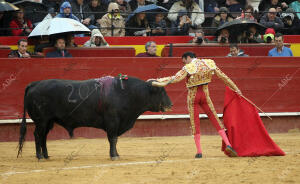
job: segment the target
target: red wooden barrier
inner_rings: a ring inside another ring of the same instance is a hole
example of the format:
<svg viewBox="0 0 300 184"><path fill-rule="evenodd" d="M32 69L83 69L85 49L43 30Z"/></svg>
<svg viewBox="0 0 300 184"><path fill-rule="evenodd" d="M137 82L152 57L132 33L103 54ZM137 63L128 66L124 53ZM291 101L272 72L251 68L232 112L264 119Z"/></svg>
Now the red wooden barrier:
<svg viewBox="0 0 300 184"><path fill-rule="evenodd" d="M68 52L74 57L134 57L135 55L135 48L133 47L127 47L123 46L121 47L106 47L88 48L84 47L72 48L67 48ZM56 50L53 48L45 48L43 51L44 55L46 56L47 53Z"/></svg>
<svg viewBox="0 0 300 184"><path fill-rule="evenodd" d="M24 90L27 84L33 81L55 78L79 80L94 78L109 75L117 75L120 73L138 77L145 80L151 78L155 78L172 75L182 67L181 58L84 58L59 58L54 59L0 59L0 66L1 70L0 79L0 119L13 119L22 117ZM261 57L249 57L247 58L214 58L217 64L240 88L245 96L249 97L251 100L267 112L300 112L300 57L281 58ZM187 114L186 103L186 89L183 82L167 86L166 89L174 105L172 112L168 112L168 114ZM222 113L224 93L224 84L214 76L214 82L210 84L210 92L218 113Z"/></svg>
<svg viewBox="0 0 300 184"><path fill-rule="evenodd" d="M200 45L194 44L173 44L172 48L169 45L164 47L161 52L161 56L165 57L169 57L170 50L172 50L172 56L175 57L181 57L184 52L190 51L194 52L199 57L216 57L218 56L223 57L228 55L230 51L229 45L211 44ZM246 55L253 56L268 56L268 51L275 47L274 44L238 44L239 48L244 51ZM285 44L285 46L290 46L289 44Z"/></svg>
<svg viewBox="0 0 300 184"><path fill-rule="evenodd" d="M110 45L143 45L147 42L150 41L154 41L158 44L179 43L187 43L193 38L190 36L152 36L146 37L138 36L136 37L105 37L105 38ZM5 45L17 45L18 40L22 38L26 38L28 37L11 36L1 37L0 35L0 44ZM300 36L298 35L285 35L284 38L284 42L287 43L300 43ZM82 45L91 37L75 37L75 43L81 45ZM208 40L213 40L214 36L207 36Z"/></svg>

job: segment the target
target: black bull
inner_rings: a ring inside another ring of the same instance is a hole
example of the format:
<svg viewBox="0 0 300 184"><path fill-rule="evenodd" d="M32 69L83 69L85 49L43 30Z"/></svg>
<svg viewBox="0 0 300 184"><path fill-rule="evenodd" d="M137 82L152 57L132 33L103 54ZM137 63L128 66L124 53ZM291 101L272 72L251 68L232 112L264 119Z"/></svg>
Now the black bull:
<svg viewBox="0 0 300 184"><path fill-rule="evenodd" d="M46 142L48 132L53 128L55 122L66 129L71 137L73 136L73 130L78 127L92 127L102 129L107 133L108 140L110 144L110 156L112 160L118 159L119 157L116 147L118 137L128 130L132 128L137 118L146 111L150 111L155 112L164 111L171 108L172 104L164 88L151 85L151 82L146 82L136 78L130 77L121 80L119 77L103 77L105 78L79 81L53 79L33 82L26 87L24 98L24 112L20 130L18 157L21 153L26 133L26 111L34 122L35 126L34 137L35 137L36 155L37 159L48 158Z"/></svg>

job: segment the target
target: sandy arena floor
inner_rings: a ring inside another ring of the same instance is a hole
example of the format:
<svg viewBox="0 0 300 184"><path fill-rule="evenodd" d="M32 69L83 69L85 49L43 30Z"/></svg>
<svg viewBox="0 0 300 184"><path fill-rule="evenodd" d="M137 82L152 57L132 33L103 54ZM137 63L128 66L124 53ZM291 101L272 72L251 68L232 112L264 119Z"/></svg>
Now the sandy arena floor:
<svg viewBox="0 0 300 184"><path fill-rule="evenodd" d="M232 158L227 157L220 151L221 139L217 136L202 136L202 143L204 158L200 159L194 159L195 149L192 136L176 137L123 138L119 138L118 149L121 159L117 161L110 161L108 154L109 148L107 139L86 139L80 138L69 140L48 141L48 151L51 158L46 161L42 161L38 162L35 156L34 142L26 142L23 151L22 157L17 159L16 142L4 142L0 143L0 184L22 183L23 184L42 184L46 183L57 184L61 183L84 184L94 184L98 183L105 184L133 184L137 183L141 184L145 183L153 184L160 183L164 184L168 183L172 184L183 183L251 183L255 184L280 183L300 183L300 133L296 131L293 133L271 135L274 140L288 155L281 157Z"/></svg>

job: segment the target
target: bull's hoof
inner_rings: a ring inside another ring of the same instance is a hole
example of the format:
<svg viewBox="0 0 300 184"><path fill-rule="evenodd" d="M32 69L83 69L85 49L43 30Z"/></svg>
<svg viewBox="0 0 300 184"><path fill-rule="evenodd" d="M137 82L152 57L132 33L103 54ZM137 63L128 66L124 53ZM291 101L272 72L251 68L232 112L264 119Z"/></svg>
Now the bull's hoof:
<svg viewBox="0 0 300 184"><path fill-rule="evenodd" d="M120 157L118 156L114 156L116 157L111 157L112 162L113 161L118 160L120 160Z"/></svg>

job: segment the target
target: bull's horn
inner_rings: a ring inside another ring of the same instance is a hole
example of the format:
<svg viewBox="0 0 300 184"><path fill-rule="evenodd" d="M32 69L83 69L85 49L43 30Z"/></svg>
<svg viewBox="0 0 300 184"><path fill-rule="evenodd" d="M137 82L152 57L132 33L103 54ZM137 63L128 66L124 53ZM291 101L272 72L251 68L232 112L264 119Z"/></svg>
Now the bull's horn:
<svg viewBox="0 0 300 184"><path fill-rule="evenodd" d="M167 83L162 83L154 81L152 82L152 86L161 87L163 87L167 85Z"/></svg>

